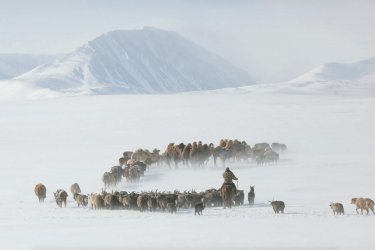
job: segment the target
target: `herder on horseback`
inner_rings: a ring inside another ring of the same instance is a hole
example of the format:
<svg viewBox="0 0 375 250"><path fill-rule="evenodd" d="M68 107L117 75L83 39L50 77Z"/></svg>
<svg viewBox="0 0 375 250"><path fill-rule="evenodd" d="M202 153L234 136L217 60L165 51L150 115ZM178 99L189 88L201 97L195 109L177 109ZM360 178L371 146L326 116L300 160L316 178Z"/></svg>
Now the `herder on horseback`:
<svg viewBox="0 0 375 250"><path fill-rule="evenodd" d="M232 189L232 194L236 194L236 186L233 182L233 180L238 180L238 179L231 170L230 170L228 166L223 174L224 182L222 186L223 187L225 185L230 185Z"/></svg>

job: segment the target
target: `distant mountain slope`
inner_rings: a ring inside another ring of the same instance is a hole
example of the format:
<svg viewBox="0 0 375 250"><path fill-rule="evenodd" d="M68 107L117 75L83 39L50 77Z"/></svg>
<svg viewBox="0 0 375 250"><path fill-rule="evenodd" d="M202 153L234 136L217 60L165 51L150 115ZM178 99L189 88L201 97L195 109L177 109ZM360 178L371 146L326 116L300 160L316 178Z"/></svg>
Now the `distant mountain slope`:
<svg viewBox="0 0 375 250"><path fill-rule="evenodd" d="M242 87L234 89L234 88L212 91L210 93L275 93L298 94L340 95L374 96L375 96L375 58L370 59L348 64L342 63L328 63L320 66L293 80L286 82L267 84L258 84L251 86Z"/></svg>
<svg viewBox="0 0 375 250"><path fill-rule="evenodd" d="M9 79L20 75L25 73L42 64L52 62L57 56L45 55L23 54L0 54L0 80Z"/></svg>
<svg viewBox="0 0 375 250"><path fill-rule="evenodd" d="M82 46L64 57L52 63L46 64L16 78L17 81L31 83L34 87L48 89L59 92L109 94L132 93L173 93L177 92L207 90L248 85L255 82L248 73L234 66L219 56L208 51L174 32L166 31L154 28L145 28L131 31L119 30L104 34Z"/></svg>
<svg viewBox="0 0 375 250"><path fill-rule="evenodd" d="M371 79L375 81L375 58L369 59L353 63L328 63L320 66L314 69L291 81L292 82L305 82L328 81L367 81Z"/></svg>

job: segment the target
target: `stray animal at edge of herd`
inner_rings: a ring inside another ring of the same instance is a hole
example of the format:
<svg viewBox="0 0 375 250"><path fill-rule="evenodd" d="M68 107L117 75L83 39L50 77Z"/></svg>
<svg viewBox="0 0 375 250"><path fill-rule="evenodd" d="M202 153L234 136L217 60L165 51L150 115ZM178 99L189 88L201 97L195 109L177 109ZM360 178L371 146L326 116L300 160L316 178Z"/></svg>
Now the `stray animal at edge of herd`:
<svg viewBox="0 0 375 250"><path fill-rule="evenodd" d="M113 184L121 181L122 175L129 180L138 180L142 176L148 166L155 163L159 164L164 161L169 167L172 161L177 168L179 161L188 166L196 165L201 166L206 165L208 160L212 155L216 166L216 159L220 158L224 165L226 160L231 159L239 161L253 158L259 166L269 162L274 162L278 161L280 152L284 152L288 149L285 144L276 143L272 143L271 146L267 143L256 143L252 149L245 141L240 142L237 140L221 140L219 147L214 147L212 143L208 145L194 142L186 145L182 143L178 145L170 143L163 154L159 155L159 150L150 151L141 149L134 152L126 151L119 160L120 166L112 167L111 172L104 173L103 180L105 187L109 187ZM142 192L134 192L118 191L109 193L102 189L102 194L98 194L93 193L89 195L83 195L77 182L71 186L70 190L78 206L86 207L90 203L92 209L123 209L145 211L167 211L171 213L176 213L177 209L186 208L194 208L194 214L202 215L202 211L207 207L222 206L231 208L233 204L234 206L244 205L244 190L230 190L230 186L223 185L220 189L211 188L203 192L189 191L179 192L177 189L173 192L160 192L156 191ZM374 201L369 198L352 198L351 203L355 205L357 214L359 209L362 215L364 209L368 215L370 209L374 215ZM54 194L55 201L59 207L66 207L68 194L64 189L58 189ZM35 186L34 191L40 202L44 202L47 190L44 184L40 183ZM285 205L284 201L269 201L274 213L284 213ZM344 208L342 204L336 202L329 205L332 210L334 215L344 215ZM250 190L248 193L248 202L250 206L254 206L255 195L254 186L250 186ZM228 195L225 194L226 187L229 188ZM109 182L104 179L109 177ZM125 169L121 168L125 165Z"/></svg>

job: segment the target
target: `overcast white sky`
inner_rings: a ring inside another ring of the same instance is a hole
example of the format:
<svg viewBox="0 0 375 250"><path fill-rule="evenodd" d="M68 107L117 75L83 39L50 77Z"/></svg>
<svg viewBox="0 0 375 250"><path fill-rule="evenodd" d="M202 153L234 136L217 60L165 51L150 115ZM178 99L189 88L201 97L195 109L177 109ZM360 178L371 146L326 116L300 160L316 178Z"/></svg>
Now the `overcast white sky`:
<svg viewBox="0 0 375 250"><path fill-rule="evenodd" d="M151 26L175 31L229 60L236 65L246 70L260 82L271 82L289 80L323 63L333 61L348 62L375 57L375 0L362 1L358 0L346 1L312 0L308 1L298 0L273 1L261 0L256 1L226 0L137 0L133 1L119 0L66 0L62 1L44 0L0 0L0 53L32 53L36 54L67 53L89 40L105 32L117 29L131 29Z"/></svg>

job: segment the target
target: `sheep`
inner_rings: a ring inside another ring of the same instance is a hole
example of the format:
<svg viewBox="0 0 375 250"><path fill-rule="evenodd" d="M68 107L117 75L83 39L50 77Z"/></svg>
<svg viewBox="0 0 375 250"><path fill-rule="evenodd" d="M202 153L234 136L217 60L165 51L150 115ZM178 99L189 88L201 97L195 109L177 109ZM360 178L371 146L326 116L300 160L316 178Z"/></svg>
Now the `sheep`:
<svg viewBox="0 0 375 250"><path fill-rule="evenodd" d="M81 194L77 193L74 193L73 196L74 199L77 203L78 207L81 206L86 207L88 203L88 196L86 195Z"/></svg>
<svg viewBox="0 0 375 250"><path fill-rule="evenodd" d="M283 201L273 201L271 202L270 202L273 209L275 213L280 213L278 212L284 213L285 205Z"/></svg>
<svg viewBox="0 0 375 250"><path fill-rule="evenodd" d="M358 209L361 209L361 214L363 214L363 210L366 210L368 215L369 213L369 208L375 215L374 210L374 201L372 199L368 198L352 198L351 203L356 205L356 210L357 214L359 214Z"/></svg>
<svg viewBox="0 0 375 250"><path fill-rule="evenodd" d="M203 215L203 213L202 213L205 207L205 204L203 199L202 202L195 204L195 210L194 214L196 217L197 213L199 215Z"/></svg>
<svg viewBox="0 0 375 250"><path fill-rule="evenodd" d="M81 192L81 190L78 183L75 183L71 185L70 190L73 196L74 196L75 193L80 194Z"/></svg>
<svg viewBox="0 0 375 250"><path fill-rule="evenodd" d="M255 186L250 186L250 192L248 194L248 201L250 206L253 206L254 204L255 196L255 192L254 190Z"/></svg>
<svg viewBox="0 0 375 250"><path fill-rule="evenodd" d="M55 199L58 206L61 207L62 207L63 203L65 208L66 207L67 199L68 195L66 191L61 189L58 189L54 194Z"/></svg>
<svg viewBox="0 0 375 250"><path fill-rule="evenodd" d="M342 204L340 203L331 203L330 206L333 211L334 216L336 214L340 215L340 214L344 215L344 208Z"/></svg>
<svg viewBox="0 0 375 250"><path fill-rule="evenodd" d="M46 191L47 191L45 186L41 183L40 183L35 186L34 191L39 200L39 202L44 202L44 200L46 197Z"/></svg>

